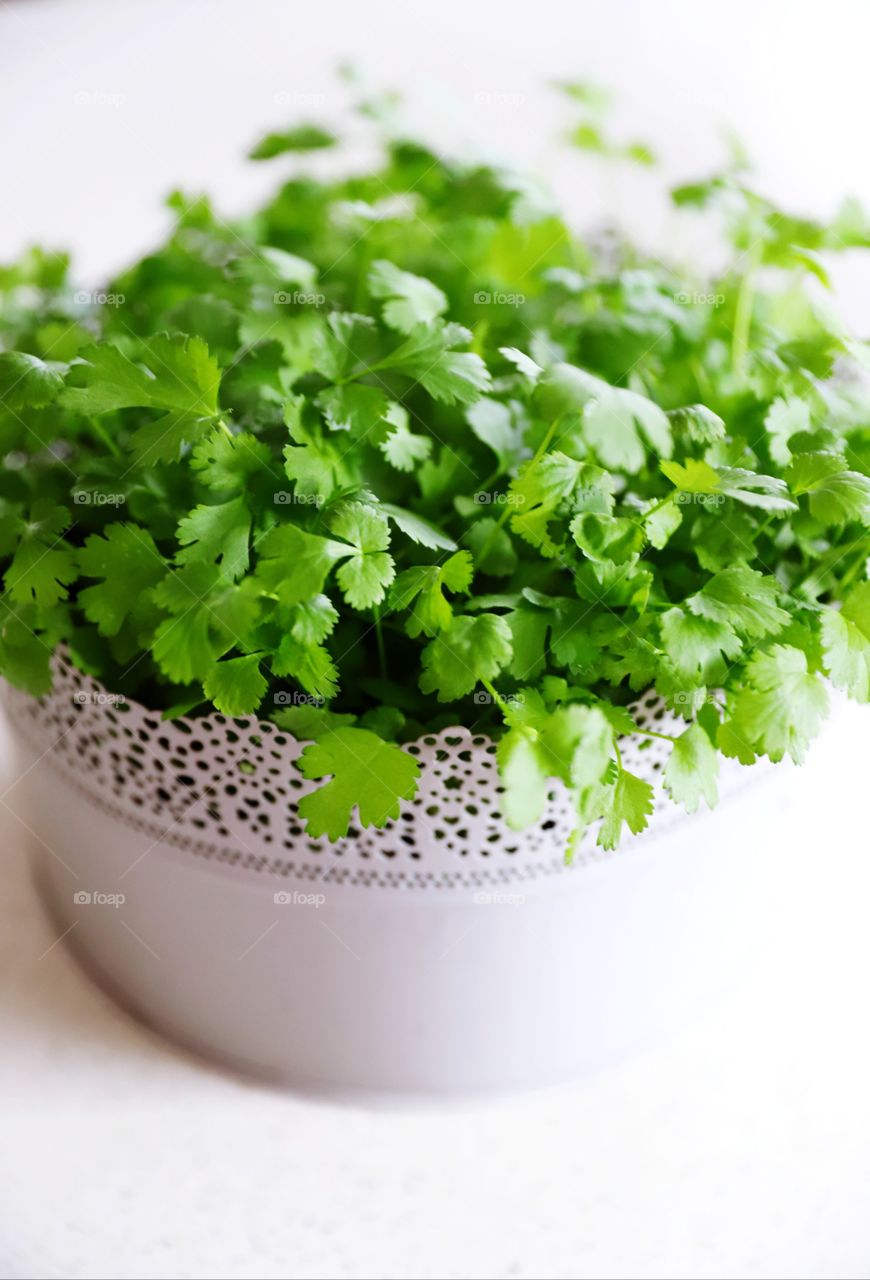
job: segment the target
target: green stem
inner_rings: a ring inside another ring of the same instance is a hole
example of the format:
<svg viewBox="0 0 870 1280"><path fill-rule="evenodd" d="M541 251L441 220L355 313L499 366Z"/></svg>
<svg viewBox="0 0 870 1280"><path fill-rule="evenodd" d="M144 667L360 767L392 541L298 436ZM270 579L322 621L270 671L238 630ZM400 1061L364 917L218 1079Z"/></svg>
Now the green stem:
<svg viewBox="0 0 870 1280"><path fill-rule="evenodd" d="M673 743L677 740L674 736L654 731L635 729L632 735L636 734L643 737L661 739Z"/></svg>
<svg viewBox="0 0 870 1280"><path fill-rule="evenodd" d="M373 609L375 629L380 675L382 679L387 679L387 668L386 655L382 624L379 607L376 604Z"/></svg>
<svg viewBox="0 0 870 1280"><path fill-rule="evenodd" d="M509 705L503 697L498 692L492 683L484 678L481 678L481 683L487 691L494 702L505 715L509 709Z"/></svg>
<svg viewBox="0 0 870 1280"><path fill-rule="evenodd" d="M523 473L523 479L526 480L533 472L546 452L564 415L560 414L555 418ZM505 503L504 508L491 532L477 555L477 562L482 563L485 559L486 555L499 531L513 513L509 503Z"/></svg>
<svg viewBox="0 0 870 1280"><path fill-rule="evenodd" d="M748 350L757 279L757 273L761 260L761 247L756 245L751 252L748 267L743 277L738 294L732 340L732 365L736 374L743 375Z"/></svg>
<svg viewBox="0 0 870 1280"><path fill-rule="evenodd" d="M121 459L122 455L121 452L114 441L100 422L96 418L90 420L90 425L95 434L115 458Z"/></svg>

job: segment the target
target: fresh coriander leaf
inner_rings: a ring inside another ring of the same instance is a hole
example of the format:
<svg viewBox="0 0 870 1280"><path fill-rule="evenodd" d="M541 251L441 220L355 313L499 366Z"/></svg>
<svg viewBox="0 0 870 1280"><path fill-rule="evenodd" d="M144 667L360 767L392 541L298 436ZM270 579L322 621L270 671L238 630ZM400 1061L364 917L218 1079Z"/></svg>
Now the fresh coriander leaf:
<svg viewBox="0 0 870 1280"><path fill-rule="evenodd" d="M389 261L380 258L373 263L368 276L369 291L374 298L386 299L383 309L383 318L387 325L409 335L417 325L428 325L445 312L448 304L444 292L430 281L399 268Z"/></svg>
<svg viewBox="0 0 870 1280"><path fill-rule="evenodd" d="M756 654L748 665L744 684L735 697L727 722L730 732L744 742L757 754L766 754L774 761L780 761L787 753L798 764L803 762L808 744L816 735L827 712L828 700L824 685L818 677L808 671L806 654L792 646L776 645L770 651Z"/></svg>
<svg viewBox="0 0 870 1280"><path fill-rule="evenodd" d="M839 612L826 608L821 623L821 630L826 669L833 683L859 702L870 702L870 581L857 586L845 599Z"/></svg>
<svg viewBox="0 0 870 1280"><path fill-rule="evenodd" d="M261 654L252 655L215 662L211 670L203 679L203 688L206 695L220 712L231 717L247 716L254 712L262 700L268 686L267 682L260 669Z"/></svg>
<svg viewBox="0 0 870 1280"><path fill-rule="evenodd" d="M132 524L117 523L109 526L104 535L91 534L77 553L78 570L85 578L95 578L103 581L79 590L78 601L87 617L104 636L115 636L128 618L139 621L150 616L153 609L147 592L165 576L166 564L149 531Z"/></svg>
<svg viewBox="0 0 870 1280"><path fill-rule="evenodd" d="M455 618L422 652L422 673L418 684L424 693L436 693L439 701L454 701L467 695L483 680L491 681L509 663L511 656L510 628L504 618L494 614L484 613L475 617L461 616Z"/></svg>
<svg viewBox="0 0 870 1280"><path fill-rule="evenodd" d="M673 800L684 807L688 813L696 813L702 797L710 808L714 808L718 800L717 778L719 765L719 758L715 748L700 724L695 722L677 738L664 769L663 780L665 788Z"/></svg>
<svg viewBox="0 0 870 1280"><path fill-rule="evenodd" d="M366 729L343 727L328 732L316 743L304 749L298 765L307 779L330 778L323 785L303 797L298 806L309 836L316 838L324 836L333 841L346 835L355 808L362 827L380 826L399 815L401 801L414 798L420 768L413 757L396 746L385 742Z"/></svg>
<svg viewBox="0 0 870 1280"><path fill-rule="evenodd" d="M755 639L776 633L789 623L789 615L777 605L778 585L774 579L744 565L736 565L713 575L700 591L686 600L687 609L697 616L728 625Z"/></svg>
<svg viewBox="0 0 870 1280"><path fill-rule="evenodd" d="M14 412L29 408L41 408L53 402L62 389L65 366L59 363L47 362L35 355L16 351L0 352L0 404Z"/></svg>
<svg viewBox="0 0 870 1280"><path fill-rule="evenodd" d="M621 768L610 791L603 822L598 835L598 844L609 851L615 849L620 842L623 824L627 824L632 833L638 834L646 828L653 809L653 790L650 783Z"/></svg>
<svg viewBox="0 0 870 1280"><path fill-rule="evenodd" d="M334 134L317 125L303 124L283 132L267 134L249 151L249 160L267 160L283 154L319 150L334 147L338 140Z"/></svg>

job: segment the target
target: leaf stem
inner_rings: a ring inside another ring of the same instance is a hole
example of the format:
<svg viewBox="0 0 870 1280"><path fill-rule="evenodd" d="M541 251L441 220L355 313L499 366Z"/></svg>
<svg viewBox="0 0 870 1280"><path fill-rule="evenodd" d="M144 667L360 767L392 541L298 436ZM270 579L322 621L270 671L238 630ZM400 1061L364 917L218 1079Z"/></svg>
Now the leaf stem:
<svg viewBox="0 0 870 1280"><path fill-rule="evenodd" d="M523 473L523 480L527 479L537 466L552 440L564 414L560 414L552 422L536 451ZM477 555L477 562L482 564L496 536L507 520L513 513L511 509L511 504L506 502L503 510L486 540Z"/></svg>
<svg viewBox="0 0 870 1280"><path fill-rule="evenodd" d="M380 675L381 679L387 679L387 668L386 655L382 623L379 606L375 605L373 608L375 631Z"/></svg>
<svg viewBox="0 0 870 1280"><path fill-rule="evenodd" d="M735 373L742 376L745 366L748 350L757 279L757 272L761 262L761 246L754 246L750 253L748 266L741 282L738 294L732 340L732 365Z"/></svg>

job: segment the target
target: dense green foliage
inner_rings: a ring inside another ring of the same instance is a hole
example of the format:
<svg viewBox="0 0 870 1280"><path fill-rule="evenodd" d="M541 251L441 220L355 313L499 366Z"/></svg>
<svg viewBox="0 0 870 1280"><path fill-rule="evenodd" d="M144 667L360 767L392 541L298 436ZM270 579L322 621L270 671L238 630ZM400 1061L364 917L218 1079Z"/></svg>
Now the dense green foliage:
<svg viewBox="0 0 870 1280"><path fill-rule="evenodd" d="M827 708L826 678L865 702L870 691L870 397L867 350L821 306L827 252L870 243L870 227L852 203L827 227L777 211L732 172L673 193L675 203L723 225L731 259L715 280L700 282L609 237L581 240L528 183L494 168L449 162L416 142L392 141L375 171L335 181L296 175L251 217L227 222L203 199L172 198L173 234L85 306L67 283L65 258L35 250L0 272L1 672L35 696L50 689L49 657L61 641L82 670L170 715L214 708L232 718L257 714L315 742L302 761L308 777L330 779L303 803L309 831L338 838L358 804L362 823L384 823L415 788L416 762L394 744L457 721L497 736L507 818L519 827L541 815L551 776L563 778L577 800L578 830L599 817L603 845L646 825L651 789L622 767L618 738L637 730L625 708L635 693L653 685L686 721L664 772L669 794L690 811L715 800L719 755L801 759ZM265 139L252 154L259 160L333 146L332 134L306 125Z"/></svg>

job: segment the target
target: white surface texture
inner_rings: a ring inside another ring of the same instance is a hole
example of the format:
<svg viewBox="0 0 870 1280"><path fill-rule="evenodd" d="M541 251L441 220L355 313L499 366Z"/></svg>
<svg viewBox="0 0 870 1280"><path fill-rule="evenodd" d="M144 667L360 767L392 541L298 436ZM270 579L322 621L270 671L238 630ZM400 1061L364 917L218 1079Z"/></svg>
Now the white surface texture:
<svg viewBox="0 0 870 1280"><path fill-rule="evenodd" d="M119 1011L80 973L37 901L26 866L28 840L13 777L0 784L0 1271L5 1277L780 1277L870 1277L870 1047L866 990L870 961L866 719L853 709L790 781L775 858L780 892L765 954L749 982L682 1035L583 1084L479 1107L393 1113L327 1105L263 1089L218 1073L162 1043ZM560 116L543 84L570 75L605 81L620 91L619 126L647 137L665 156L673 179L709 171L722 154L716 123L730 119L751 145L766 191L824 216L847 189L870 201L866 148L870 6L864 3L742 3L538 0L531 10L447 0L436 6L212 0L108 0L0 2L0 116L5 184L0 231L0 260L40 238L76 249L84 283L95 282L158 236L168 223L157 198L173 185L215 190L223 208L236 209L277 182L277 171L243 166L237 157L258 133L293 116L339 117L344 97L329 74L337 59L351 56L372 78L414 91L413 117L433 136L540 164L584 216L600 207L601 176L595 168L559 159L549 141ZM618 183L623 216L665 247L673 233L653 196L654 180L643 176ZM868 320L868 272L850 255L838 275L855 323Z"/></svg>

